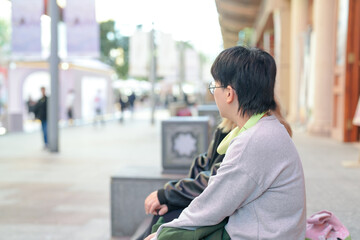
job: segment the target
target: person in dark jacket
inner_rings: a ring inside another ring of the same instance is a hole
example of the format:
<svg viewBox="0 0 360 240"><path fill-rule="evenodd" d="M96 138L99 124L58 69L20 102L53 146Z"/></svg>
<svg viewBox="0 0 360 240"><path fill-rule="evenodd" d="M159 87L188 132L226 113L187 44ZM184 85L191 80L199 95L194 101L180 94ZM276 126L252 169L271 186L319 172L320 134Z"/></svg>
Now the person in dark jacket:
<svg viewBox="0 0 360 240"><path fill-rule="evenodd" d="M45 150L48 146L47 129L47 99L45 87L41 87L40 91L41 89L42 96L38 101L34 107L34 109L35 117L41 121L43 135L44 145Z"/></svg>
<svg viewBox="0 0 360 240"><path fill-rule="evenodd" d="M134 106L136 98L136 96L134 92L132 92L131 95L128 96L129 107L132 114L134 111Z"/></svg>
<svg viewBox="0 0 360 240"><path fill-rule="evenodd" d="M145 213L154 215L150 225L138 239L138 240L143 239L151 233L152 226L158 221L159 217L163 217L165 222L169 222L178 217L184 208L185 209L195 197L199 196L207 186L210 176L215 175L225 155L219 155L217 151L217 147L223 139L236 125L227 119L223 119L216 129L211 142L206 153L201 154L195 158L190 168L187 178L170 181L165 184L163 188L153 192L145 199ZM291 137L292 135L292 131L290 126L281 114L279 104L277 101L277 108L272 112L284 126L288 132Z"/></svg>
<svg viewBox="0 0 360 240"><path fill-rule="evenodd" d="M123 123L124 119L124 111L126 107L127 102L124 100L122 95L120 91L119 93L119 97L118 101L120 106L121 115L119 121L120 119L120 123Z"/></svg>
<svg viewBox="0 0 360 240"><path fill-rule="evenodd" d="M215 175L225 155L219 155L216 150L218 146L223 139L235 126L232 122L224 118L223 120L216 129L211 142L206 153L201 154L195 158L191 166L187 177L179 180L170 181L163 186L165 187L151 193L145 200L145 213L154 215L150 225L141 236L136 239L138 240L143 239L151 233L152 226L157 222L160 216L164 217L165 222L169 222L178 217L184 208L186 208L194 198L201 194L206 187L209 179L211 175Z"/></svg>

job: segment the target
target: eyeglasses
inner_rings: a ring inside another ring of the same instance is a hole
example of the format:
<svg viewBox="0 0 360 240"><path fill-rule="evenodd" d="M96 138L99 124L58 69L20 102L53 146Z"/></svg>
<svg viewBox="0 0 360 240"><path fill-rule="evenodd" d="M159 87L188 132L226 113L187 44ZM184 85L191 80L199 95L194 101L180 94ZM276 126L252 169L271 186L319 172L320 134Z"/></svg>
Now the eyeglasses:
<svg viewBox="0 0 360 240"><path fill-rule="evenodd" d="M211 94L213 95L214 93L215 88L224 88L224 86L216 86L215 81L211 81L213 82L210 82L208 88Z"/></svg>

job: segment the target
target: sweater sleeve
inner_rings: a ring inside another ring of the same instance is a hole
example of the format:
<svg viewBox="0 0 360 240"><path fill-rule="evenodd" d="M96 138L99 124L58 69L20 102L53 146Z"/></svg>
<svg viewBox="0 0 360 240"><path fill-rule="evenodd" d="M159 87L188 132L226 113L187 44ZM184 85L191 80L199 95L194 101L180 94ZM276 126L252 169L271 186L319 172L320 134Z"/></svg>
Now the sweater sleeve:
<svg viewBox="0 0 360 240"><path fill-rule="evenodd" d="M218 155L216 161L218 164L213 165L210 170L201 172L194 178L185 178L178 181L171 181L166 184L164 189L158 189L158 198L161 204L172 205L174 209L183 208L187 207L193 199L201 194L207 186L209 179L211 175L215 175L219 166L219 164L222 160L225 155Z"/></svg>
<svg viewBox="0 0 360 240"><path fill-rule="evenodd" d="M162 225L157 232L159 233L163 227L171 227L188 229L192 230L202 226L208 226L217 224L222 221L225 217L232 215L236 210L247 204L257 198L262 194L262 190L253 179L249 176L245 170L241 169L240 164L236 164L243 156L242 151L236 151L236 154L227 153L227 154L216 175L210 177L209 184L202 194L200 195L192 201L188 208L186 208L178 218L169 223Z"/></svg>
<svg viewBox="0 0 360 240"><path fill-rule="evenodd" d="M192 200L201 193L203 189L207 186L207 182L199 181L197 180L198 176L201 172L207 172L210 168L209 164L209 160L206 153L201 154L195 158L191 167L189 173L188 177L183 179L170 181L165 184L163 188L158 190L158 197L160 204L164 204L177 206L181 208L187 207Z"/></svg>

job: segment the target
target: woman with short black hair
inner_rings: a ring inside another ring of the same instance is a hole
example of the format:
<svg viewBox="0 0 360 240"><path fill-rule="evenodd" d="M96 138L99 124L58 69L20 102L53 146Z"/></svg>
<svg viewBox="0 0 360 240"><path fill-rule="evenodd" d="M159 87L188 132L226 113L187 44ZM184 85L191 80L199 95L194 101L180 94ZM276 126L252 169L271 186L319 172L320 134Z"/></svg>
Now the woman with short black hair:
<svg viewBox="0 0 360 240"><path fill-rule="evenodd" d="M212 67L211 72L215 80L208 88L213 94L221 116L228 119L238 125L223 139L216 152L225 156L216 175L211 176L207 187L181 214L178 219L160 226L156 235L151 235L146 239L171 239L175 232L168 229L176 229L180 231L195 232L206 226L214 226L228 219L225 223L225 232L220 235L228 239L251 240L255 239L300 240L305 239L306 217L306 205L304 176L301 162L295 146L285 128L272 113L276 106L274 95L274 91L276 72L276 64L271 55L260 49L237 46L223 51L216 59Z"/></svg>

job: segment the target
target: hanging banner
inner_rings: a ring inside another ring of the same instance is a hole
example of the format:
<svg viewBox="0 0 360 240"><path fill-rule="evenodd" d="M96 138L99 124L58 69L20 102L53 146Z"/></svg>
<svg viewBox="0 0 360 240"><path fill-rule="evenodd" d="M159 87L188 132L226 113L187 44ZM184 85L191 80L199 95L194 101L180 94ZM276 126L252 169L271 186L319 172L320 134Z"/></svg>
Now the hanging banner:
<svg viewBox="0 0 360 240"><path fill-rule="evenodd" d="M130 37L129 48L129 72L130 76L135 77L145 77L149 76L149 63L151 55L150 52L150 40L151 34L147 32L137 31Z"/></svg>
<svg viewBox="0 0 360 240"><path fill-rule="evenodd" d="M198 53L193 49L186 49L185 54L185 81L192 82L196 82L200 81L200 58Z"/></svg>
<svg viewBox="0 0 360 240"><path fill-rule="evenodd" d="M96 21L95 10L95 0L73 0L71 1L67 1L66 6L64 10L64 21L66 26L67 52L68 57L75 56L98 57L99 55L100 44L99 41L99 26Z"/></svg>
<svg viewBox="0 0 360 240"><path fill-rule="evenodd" d="M29 56L40 56L42 48L41 43L41 17L44 11L44 0L12 0L12 35L11 46L13 55Z"/></svg>
<svg viewBox="0 0 360 240"><path fill-rule="evenodd" d="M157 75L162 77L175 76L176 76L179 63L178 62L178 53L176 47L176 43L171 34L166 34L161 32L157 32L158 36L157 49Z"/></svg>

